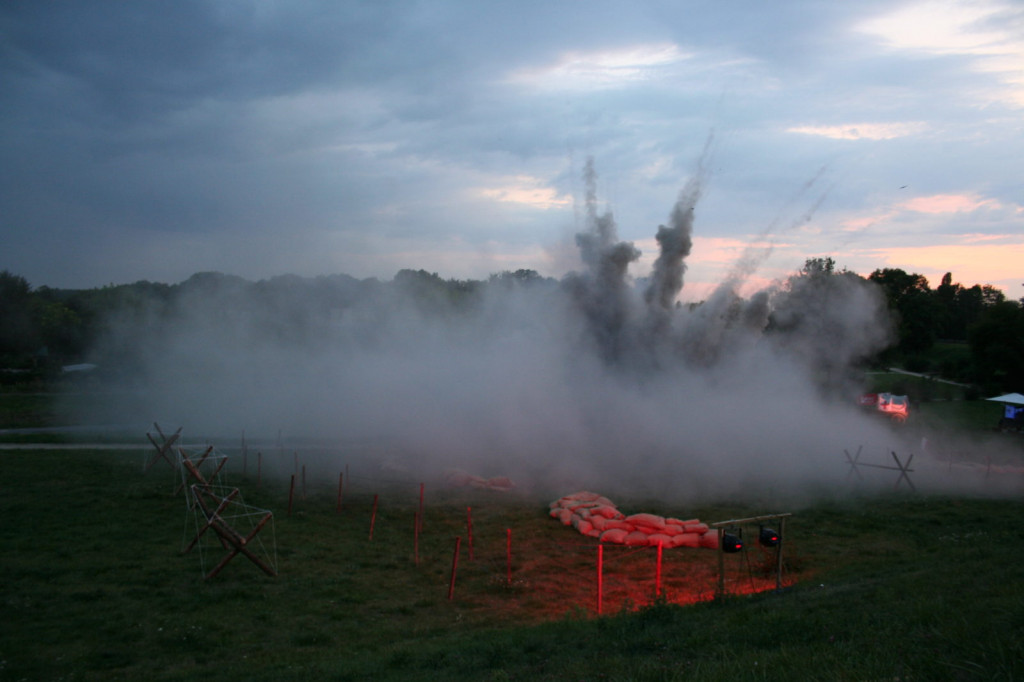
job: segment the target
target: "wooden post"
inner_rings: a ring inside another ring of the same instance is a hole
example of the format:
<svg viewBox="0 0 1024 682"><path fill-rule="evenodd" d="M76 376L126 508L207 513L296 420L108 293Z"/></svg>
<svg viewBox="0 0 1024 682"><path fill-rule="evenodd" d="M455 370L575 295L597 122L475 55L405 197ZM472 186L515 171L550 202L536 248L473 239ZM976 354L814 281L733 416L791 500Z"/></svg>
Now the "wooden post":
<svg viewBox="0 0 1024 682"><path fill-rule="evenodd" d="M371 519L369 535L369 540L372 541L373 537L374 528L377 511L378 503L378 494L374 495L372 510L371 515Z"/></svg>
<svg viewBox="0 0 1024 682"><path fill-rule="evenodd" d="M470 561L473 561L473 539L472 522L471 507L467 506L467 525L468 547L468 556Z"/></svg>
<svg viewBox="0 0 1024 682"><path fill-rule="evenodd" d="M448 601L453 599L457 568L458 559L460 550L461 541L461 537L457 537L456 539L452 562L449 588L448 593Z"/></svg>
<svg viewBox="0 0 1024 682"><path fill-rule="evenodd" d="M602 615L603 591L603 544L599 544L597 554L597 614Z"/></svg>
<svg viewBox="0 0 1024 682"><path fill-rule="evenodd" d="M293 504L295 481L295 475L293 474L290 480L289 496L288 505L288 515L290 518Z"/></svg>
<svg viewBox="0 0 1024 682"><path fill-rule="evenodd" d="M511 528L506 528L506 536L507 574L507 586L511 587L512 562L511 541Z"/></svg>

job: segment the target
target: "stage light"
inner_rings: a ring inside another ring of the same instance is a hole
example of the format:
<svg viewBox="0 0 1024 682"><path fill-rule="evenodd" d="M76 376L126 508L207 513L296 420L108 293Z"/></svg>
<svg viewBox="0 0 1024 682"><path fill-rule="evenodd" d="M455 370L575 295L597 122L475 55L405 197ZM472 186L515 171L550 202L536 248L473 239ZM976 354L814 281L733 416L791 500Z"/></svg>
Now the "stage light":
<svg viewBox="0 0 1024 682"><path fill-rule="evenodd" d="M743 547L742 539L738 535L731 533L723 533L722 540L722 551L726 553L735 553L741 551Z"/></svg>
<svg viewBox="0 0 1024 682"><path fill-rule="evenodd" d="M769 528L761 527L759 533L759 543L765 547L775 547L779 545L780 541L780 535L774 530Z"/></svg>

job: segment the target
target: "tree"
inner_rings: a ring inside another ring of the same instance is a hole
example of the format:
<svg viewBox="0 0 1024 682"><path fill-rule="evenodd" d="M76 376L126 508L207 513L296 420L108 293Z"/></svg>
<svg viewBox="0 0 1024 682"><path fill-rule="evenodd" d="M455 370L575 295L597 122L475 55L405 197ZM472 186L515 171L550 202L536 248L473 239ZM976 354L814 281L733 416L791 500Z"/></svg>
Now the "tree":
<svg viewBox="0 0 1024 682"><path fill-rule="evenodd" d="M1016 302L1003 301L987 308L977 323L970 330L969 339L977 382L987 389L993 391L1021 391L1024 387L1024 308Z"/></svg>
<svg viewBox="0 0 1024 682"><path fill-rule="evenodd" d="M898 349L906 355L913 355L929 350L937 338L937 331L942 321L942 310L938 302L931 294L927 279L923 275L906 273L903 269L887 269L876 270L869 276L870 280L882 286L890 307L898 316Z"/></svg>
<svg viewBox="0 0 1024 682"><path fill-rule="evenodd" d="M27 357L40 349L41 341L33 316L31 287L26 279L4 270L0 274L0 356L5 364L24 364Z"/></svg>

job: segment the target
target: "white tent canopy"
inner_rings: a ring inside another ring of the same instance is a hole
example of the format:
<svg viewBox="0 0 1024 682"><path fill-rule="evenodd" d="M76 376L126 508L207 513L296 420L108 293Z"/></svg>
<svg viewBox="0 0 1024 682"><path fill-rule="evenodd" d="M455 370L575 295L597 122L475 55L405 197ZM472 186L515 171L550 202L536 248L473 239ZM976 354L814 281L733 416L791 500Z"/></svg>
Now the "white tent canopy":
<svg viewBox="0 0 1024 682"><path fill-rule="evenodd" d="M988 400L1008 404L1020 405L1024 406L1024 395L1017 393L1010 393L995 397L986 399Z"/></svg>

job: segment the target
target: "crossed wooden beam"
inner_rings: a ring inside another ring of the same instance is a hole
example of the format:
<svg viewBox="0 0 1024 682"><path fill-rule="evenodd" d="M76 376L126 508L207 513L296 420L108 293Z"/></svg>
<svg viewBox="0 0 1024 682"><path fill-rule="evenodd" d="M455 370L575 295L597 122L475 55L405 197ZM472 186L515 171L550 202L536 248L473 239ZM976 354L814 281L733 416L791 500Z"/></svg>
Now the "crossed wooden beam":
<svg viewBox="0 0 1024 682"><path fill-rule="evenodd" d="M863 476L857 467L866 467L899 471L900 473L895 484L894 489L898 489L904 480L911 490L916 491L916 488L909 477L909 473L915 471L909 467L913 459L912 452L908 457L906 463L901 462L897 454L893 451L890 452L896 464L896 467L887 465L867 463L859 461L863 446L859 446L854 456L850 455L849 451L844 449L844 453L850 466L847 478L854 474L857 475L858 480L863 480Z"/></svg>
<svg viewBox="0 0 1024 682"><path fill-rule="evenodd" d="M272 577L277 575L276 571L248 547L255 537L272 518L273 513L268 510L254 526L248 535L243 535L229 525L222 515L229 506L234 503L239 491L236 487L228 495L221 497L214 493L212 487L199 484L192 484L191 489L193 497L203 516L205 523L185 551L190 551L198 542L200 538L208 529L212 529L218 537L222 546L229 551L220 561L204 578L208 579L213 578L238 554L242 554L268 575Z"/></svg>
<svg viewBox="0 0 1024 682"><path fill-rule="evenodd" d="M145 470L147 471L158 461L162 459L168 463L172 468L176 468L176 464L171 454L173 446L180 438L182 427L179 427L174 433L169 436L165 435L157 423L154 422L154 426L162 441L161 444L157 442L153 435L147 432L147 437L155 448L156 452L146 465Z"/></svg>
<svg viewBox="0 0 1024 682"><path fill-rule="evenodd" d="M193 478L198 484L209 487L229 460L225 457L221 457L215 468L207 477L202 474L201 467L207 459L214 451L214 446L208 446L196 462L192 461L183 449L179 448L179 454L183 471ZM184 488L187 483L187 477L183 475L182 483L176 489L174 493L175 496Z"/></svg>

